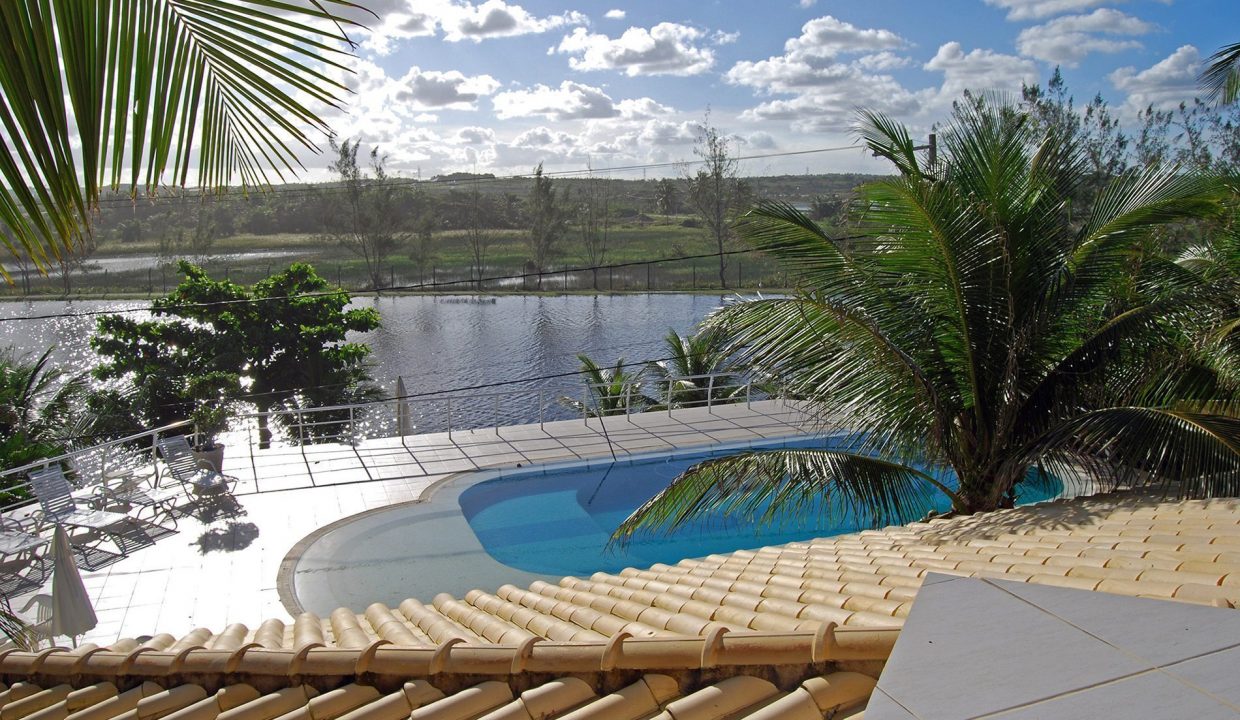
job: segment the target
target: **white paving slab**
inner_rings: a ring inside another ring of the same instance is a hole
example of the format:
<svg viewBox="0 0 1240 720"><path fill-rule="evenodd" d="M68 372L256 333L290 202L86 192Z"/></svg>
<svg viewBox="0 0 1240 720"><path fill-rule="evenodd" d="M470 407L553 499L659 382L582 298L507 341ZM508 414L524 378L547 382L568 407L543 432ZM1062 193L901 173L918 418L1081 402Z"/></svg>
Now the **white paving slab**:
<svg viewBox="0 0 1240 720"><path fill-rule="evenodd" d="M1139 718L1230 718L1240 716L1240 673L1236 671L1240 648L1240 613L1230 610L1047 586L930 574L920 590L865 715L866 720L997 718L1087 718L1099 720Z"/></svg>

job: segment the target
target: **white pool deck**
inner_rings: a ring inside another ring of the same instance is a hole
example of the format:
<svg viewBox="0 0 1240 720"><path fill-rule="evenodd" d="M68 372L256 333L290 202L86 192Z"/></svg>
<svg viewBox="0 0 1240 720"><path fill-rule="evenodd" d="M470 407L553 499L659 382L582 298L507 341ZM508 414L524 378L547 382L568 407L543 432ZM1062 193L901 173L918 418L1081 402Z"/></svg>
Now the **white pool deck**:
<svg viewBox="0 0 1240 720"><path fill-rule="evenodd" d="M83 640L100 644L164 631L179 636L199 626L218 631L235 622L254 627L265 618L289 618L276 589L281 562L297 543L317 529L351 515L397 503L423 500L427 490L454 474L488 468L500 468L617 456L793 436L813 431L810 422L795 406L778 401L761 402L598 419L513 426L369 440L355 446L332 444L253 451L232 447L223 470L240 478L237 494L242 514L205 521L190 516L180 520L178 532L97 572L82 572L100 623Z"/></svg>

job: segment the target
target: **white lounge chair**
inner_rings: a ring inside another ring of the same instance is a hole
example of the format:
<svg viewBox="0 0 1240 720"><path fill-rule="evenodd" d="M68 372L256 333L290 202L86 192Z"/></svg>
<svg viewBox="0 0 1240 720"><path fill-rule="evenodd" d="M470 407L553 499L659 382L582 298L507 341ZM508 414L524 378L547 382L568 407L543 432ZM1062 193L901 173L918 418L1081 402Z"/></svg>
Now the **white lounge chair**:
<svg viewBox="0 0 1240 720"><path fill-rule="evenodd" d="M72 494L72 488L60 465L55 464L27 473L32 489L39 501L45 522L86 530L85 535L71 536L70 540L84 568L93 570L127 555L134 550L151 545L154 541L144 527L144 523L122 513L79 508ZM120 550L119 555L106 551L98 546L105 540L110 540Z"/></svg>
<svg viewBox="0 0 1240 720"><path fill-rule="evenodd" d="M163 437L157 443L159 451L173 478L197 494L205 494L232 493L238 481L236 477L223 474L207 464L200 461L193 452L186 437L182 435Z"/></svg>
<svg viewBox="0 0 1240 720"><path fill-rule="evenodd" d="M170 534L176 530L179 515L185 514L178 509L190 501L179 489L160 487L155 484L152 469L150 481L143 479L140 468L125 462L110 463L105 471L101 456L94 454L81 454L71 460L72 467L81 481L94 488L92 501L99 510L117 507L135 508L134 517L140 519L143 509L151 513L147 522L164 529ZM156 521L162 516L171 521L171 528Z"/></svg>

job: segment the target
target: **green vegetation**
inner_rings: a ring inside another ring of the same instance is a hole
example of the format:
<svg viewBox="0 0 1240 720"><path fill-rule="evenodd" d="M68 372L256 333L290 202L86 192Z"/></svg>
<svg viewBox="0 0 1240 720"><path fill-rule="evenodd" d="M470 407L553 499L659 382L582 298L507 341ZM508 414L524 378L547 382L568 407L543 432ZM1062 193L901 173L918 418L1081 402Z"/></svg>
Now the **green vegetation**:
<svg viewBox="0 0 1240 720"><path fill-rule="evenodd" d="M974 513L1011 505L1017 487L1042 480L1046 471L1068 479L1084 474L1104 488L1126 483L1160 483L1191 497L1240 493L1240 427L1233 414L1237 386L1217 352L1236 329L1236 274L1198 273L1172 261L1159 247L1176 228L1223 219L1223 188L1209 178L1158 165L1134 168L1109 179L1077 210L1072 202L1091 182L1090 159L1080 137L1033 121L1028 113L997 98L967 98L941 132L937 164L922 162L905 127L880 114L863 113L857 132L873 152L892 161L899 175L862 186L854 210L863 239L846 248L791 206L762 203L741 227L744 239L786 265L798 288L791 298L744 301L722 308L708 323L733 335L738 360L775 379L826 423L851 431L849 449L763 451L703 462L681 476L622 525L616 536L676 526L712 510L759 515L836 496L842 507L861 508L874 522L903 521L926 511L931 492L946 494L955 513ZM952 468L959 485L947 486L920 467Z"/></svg>
<svg viewBox="0 0 1240 720"><path fill-rule="evenodd" d="M17 467L45 457L61 454L67 450L74 434L83 429L84 419L82 404L87 392L86 377L66 377L63 372L49 364L51 348L33 361L18 357L11 349L0 350L0 470ZM11 495L0 490L0 504L11 499Z"/></svg>
<svg viewBox="0 0 1240 720"><path fill-rule="evenodd" d="M326 0L303 6L260 1L204 0L190 4L161 0L141 3L93 2L48 3L42 0L11 0L0 5L0 95L0 118L13 151L6 147L0 167L0 240L24 267L60 267L66 284L81 255L93 249L92 219L104 189L127 185L127 195L150 194L169 182L185 186L191 166L198 168L197 185L217 189L238 178L247 187L265 184L270 170L279 177L299 166L297 151L313 145L308 129L328 130L308 103L333 105L348 89L328 75L347 68L339 61L348 55L332 48L354 24L333 12L353 5L342 0Z"/></svg>
<svg viewBox="0 0 1240 720"><path fill-rule="evenodd" d="M94 372L99 381L120 383L109 390L114 413L122 410L138 424L153 428L193 416L210 424L209 430L219 430L228 411L244 386L244 400L262 413L279 408L333 405L369 398L365 361L370 349L361 343L344 342L347 331L366 332L379 326L378 313L372 309L347 309L349 294L334 289L309 266L300 262L248 288L229 281L212 279L202 269L182 261L179 267L184 279L173 292L153 303L154 320L138 320L126 315L103 315L91 344L104 359ZM264 418L260 418L260 441L266 445L271 435Z"/></svg>

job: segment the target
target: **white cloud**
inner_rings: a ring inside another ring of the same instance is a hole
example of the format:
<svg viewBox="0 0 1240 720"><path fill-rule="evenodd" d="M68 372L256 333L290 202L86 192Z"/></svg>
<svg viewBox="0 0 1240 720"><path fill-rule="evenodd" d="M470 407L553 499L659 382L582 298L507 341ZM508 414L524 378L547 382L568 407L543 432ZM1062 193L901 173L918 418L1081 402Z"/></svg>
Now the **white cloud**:
<svg viewBox="0 0 1240 720"><path fill-rule="evenodd" d="M605 18L609 19L618 20L623 20L626 16L626 12L621 9L612 9L607 11L604 15Z"/></svg>
<svg viewBox="0 0 1240 720"><path fill-rule="evenodd" d="M471 110L476 109L476 102L480 97L492 94L501 84L489 75L467 76L458 71L424 71L414 66L398 82L400 89L395 93L395 98L411 107L423 109L442 109Z"/></svg>
<svg viewBox="0 0 1240 720"><path fill-rule="evenodd" d="M795 129L803 131L843 131L851 121L856 108L862 106L893 112L912 112L917 107L914 96L888 75L874 73L907 64L908 60L891 51L908 45L905 39L892 31L880 28L862 28L830 16L824 16L805 23L799 36L786 41L784 54L759 61L740 61L723 76L728 83L751 87L764 94L788 94L796 97L765 102L744 112L740 119L753 122L786 121ZM850 61L840 56L861 55Z"/></svg>
<svg viewBox="0 0 1240 720"><path fill-rule="evenodd" d="M804 9L809 8L815 5L817 0L799 0L799 6Z"/></svg>
<svg viewBox="0 0 1240 720"><path fill-rule="evenodd" d="M1123 40L1103 36L1134 36L1147 34L1155 29L1154 25L1114 9L1102 8L1089 14L1064 16L1053 19L1048 22L1023 29L1018 35L1016 43L1021 54L1056 64L1074 67L1091 52L1112 53L1142 47L1136 40Z"/></svg>
<svg viewBox="0 0 1240 720"><path fill-rule="evenodd" d="M478 6L467 3L453 7L456 11L442 21L446 40L453 41L468 39L477 42L490 37L505 37L545 32L562 26L583 24L587 21L584 15L575 11L543 18L535 17L519 5L510 5L502 0L488 0Z"/></svg>
<svg viewBox="0 0 1240 720"><path fill-rule="evenodd" d="M539 116L552 120L561 120L608 118L617 116L619 112L611 98L599 88L565 80L556 89L540 84L528 90L518 90L499 93L492 99L498 119Z"/></svg>
<svg viewBox="0 0 1240 720"><path fill-rule="evenodd" d="M855 61L855 65L865 70L878 71L893 69L907 66L911 64L911 60L907 57L899 56L889 51L885 51L878 53L865 55L859 58Z"/></svg>
<svg viewBox="0 0 1240 720"><path fill-rule="evenodd" d="M616 105L621 117L627 120L642 120L674 114L675 110L648 97L637 99L627 99L619 101Z"/></svg>
<svg viewBox="0 0 1240 720"><path fill-rule="evenodd" d="M733 32L715 31L711 38L712 42L716 45L721 45L732 44L738 41L740 37L740 32Z"/></svg>
<svg viewBox="0 0 1240 720"><path fill-rule="evenodd" d="M951 42L941 45L935 56L922 67L927 70L938 71L944 73L944 81L939 91L940 95L956 99L966 90L978 91L996 89L1019 90L1022 84L1034 84L1038 77L1037 68L1031 60L998 53L985 49L975 49L966 53L959 42Z"/></svg>
<svg viewBox="0 0 1240 720"><path fill-rule="evenodd" d="M629 76L654 75L695 75L705 72L713 66L715 58L712 50L696 45L706 36L702 30L680 24L664 22L648 29L633 27L614 39L602 34L590 33L583 28L577 28L562 40L555 51L569 55L569 66L576 70L617 70Z"/></svg>
<svg viewBox="0 0 1240 720"><path fill-rule="evenodd" d="M841 54L861 52L873 52L901 48L908 43L897 34L887 29L863 29L829 15L809 21L803 26L801 35L786 42L785 47L786 55L804 57L835 57Z"/></svg>
<svg viewBox="0 0 1240 720"><path fill-rule="evenodd" d="M493 129L489 128L474 126L460 128L456 134L456 140L461 143L466 144L477 145L490 144L495 142L495 133Z"/></svg>
<svg viewBox="0 0 1240 720"><path fill-rule="evenodd" d="M769 150L776 149L778 145L777 141L771 133L764 131L755 131L744 136L742 139L746 146L753 149L760 150Z"/></svg>
<svg viewBox="0 0 1240 720"><path fill-rule="evenodd" d="M1201 65L1201 58L1198 49L1192 45L1184 45L1151 67L1139 71L1133 67L1123 67L1112 72L1108 77L1114 86L1127 94L1126 110L1131 113L1139 112L1152 105L1159 110L1177 106L1181 102L1188 101L1197 95L1197 78Z"/></svg>
<svg viewBox="0 0 1240 720"><path fill-rule="evenodd" d="M1013 21L1040 19L1066 13L1077 12L1108 4L1115 4L1125 0L985 0L986 4L1008 10L1007 19Z"/></svg>
<svg viewBox="0 0 1240 720"><path fill-rule="evenodd" d="M405 39L443 34L445 40L456 42L464 40L479 42L487 38L516 36L546 32L550 30L587 23L586 15L575 11L541 17L535 16L519 4L510 4L504 0L486 0L478 5L465 0L374 0L365 4L379 18L357 11L345 13L365 26L363 47L380 55L389 55L395 42Z"/></svg>

